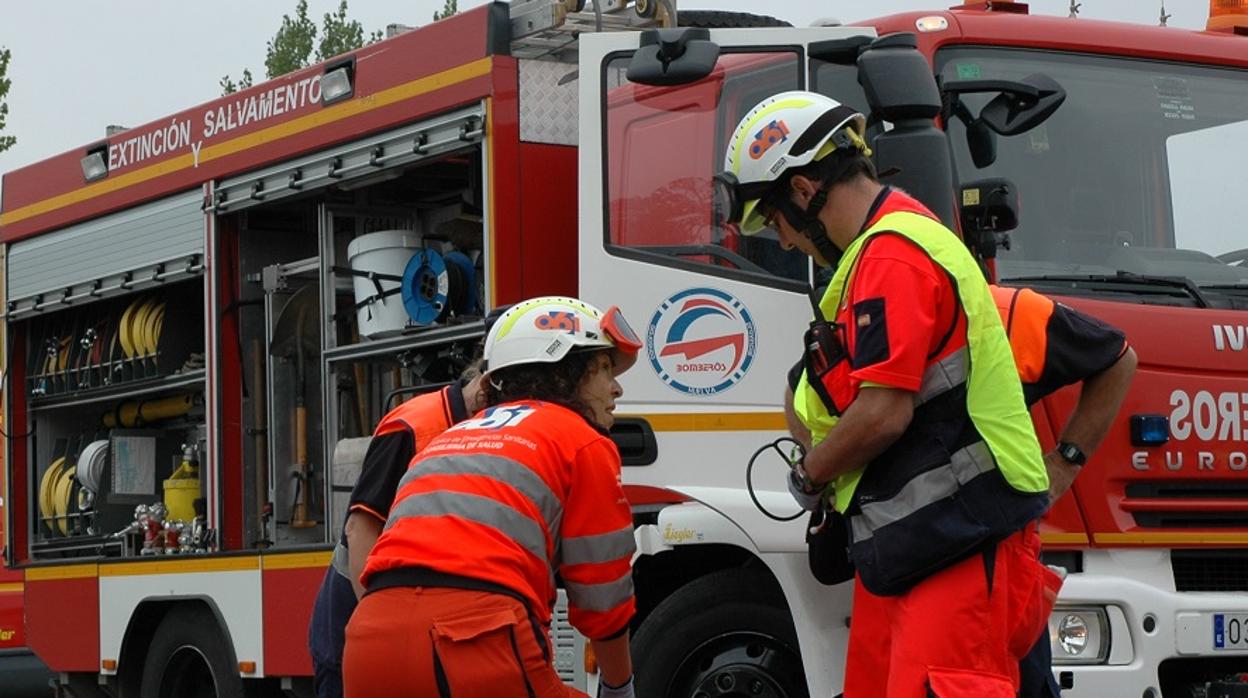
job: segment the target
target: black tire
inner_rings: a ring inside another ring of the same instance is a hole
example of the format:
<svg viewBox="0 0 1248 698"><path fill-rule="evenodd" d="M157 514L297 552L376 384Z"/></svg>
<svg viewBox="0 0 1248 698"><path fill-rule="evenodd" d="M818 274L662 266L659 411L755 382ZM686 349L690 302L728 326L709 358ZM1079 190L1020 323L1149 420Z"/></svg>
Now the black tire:
<svg viewBox="0 0 1248 698"><path fill-rule="evenodd" d="M741 12L706 10L679 10L677 14L678 25L684 27L715 28L749 28L772 27L793 27L791 23L770 16Z"/></svg>
<svg viewBox="0 0 1248 698"><path fill-rule="evenodd" d="M669 698L749 696L757 698L808 698L807 686L792 621L771 580L757 572L735 569L711 573L686 585L661 602L643 622L631 644L636 678L636 694L648 698Z"/></svg>
<svg viewBox="0 0 1248 698"><path fill-rule="evenodd" d="M143 669L140 692L140 698L232 698L245 695L244 684L239 674L234 651L214 614L203 605L181 605L169 611L155 631Z"/></svg>

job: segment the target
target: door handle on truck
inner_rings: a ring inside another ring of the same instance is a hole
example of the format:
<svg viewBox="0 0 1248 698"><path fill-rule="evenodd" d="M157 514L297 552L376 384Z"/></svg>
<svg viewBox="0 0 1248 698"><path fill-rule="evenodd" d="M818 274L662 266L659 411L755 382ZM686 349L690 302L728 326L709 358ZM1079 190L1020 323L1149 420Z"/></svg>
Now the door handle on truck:
<svg viewBox="0 0 1248 698"><path fill-rule="evenodd" d="M652 464L657 460L657 443L653 429L646 418L636 417L619 417L610 430L610 437L616 444L621 454L622 466L644 466Z"/></svg>

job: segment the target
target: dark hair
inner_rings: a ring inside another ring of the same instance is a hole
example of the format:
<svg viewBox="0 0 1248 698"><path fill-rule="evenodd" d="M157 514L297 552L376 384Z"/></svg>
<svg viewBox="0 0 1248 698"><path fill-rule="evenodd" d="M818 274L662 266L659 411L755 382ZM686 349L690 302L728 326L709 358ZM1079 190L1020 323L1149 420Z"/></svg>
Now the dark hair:
<svg viewBox="0 0 1248 698"><path fill-rule="evenodd" d="M869 158L860 153L856 153L848 157L832 155L805 165L787 170L768 190L760 200L761 205L779 208L789 199L793 177L801 175L821 184L827 183L828 188L852 181L860 176L874 182L879 182L875 167ZM793 227L801 227L795 223Z"/></svg>
<svg viewBox="0 0 1248 698"><path fill-rule="evenodd" d="M579 387L597 356L608 349L585 351L573 351L556 363L530 363L501 368L491 373L484 387L485 406L489 407L503 403L524 400L538 400L557 404L581 414L591 425L595 424L592 412L579 398Z"/></svg>
<svg viewBox="0 0 1248 698"><path fill-rule="evenodd" d="M860 176L864 177L872 181L878 181L878 175L874 165L869 158L860 153L855 153L847 158L843 156L830 156L787 171L782 179L786 189L793 176L802 175L812 180L823 183L830 178L829 187L848 182Z"/></svg>

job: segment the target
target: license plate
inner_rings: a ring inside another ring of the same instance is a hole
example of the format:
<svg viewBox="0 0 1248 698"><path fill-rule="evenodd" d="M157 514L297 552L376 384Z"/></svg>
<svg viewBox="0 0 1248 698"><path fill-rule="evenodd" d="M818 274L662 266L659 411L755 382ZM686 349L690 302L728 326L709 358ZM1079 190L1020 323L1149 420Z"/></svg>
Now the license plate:
<svg viewBox="0 0 1248 698"><path fill-rule="evenodd" d="M1213 617L1213 646L1215 650L1225 650L1248 649L1248 614L1227 614L1215 613Z"/></svg>

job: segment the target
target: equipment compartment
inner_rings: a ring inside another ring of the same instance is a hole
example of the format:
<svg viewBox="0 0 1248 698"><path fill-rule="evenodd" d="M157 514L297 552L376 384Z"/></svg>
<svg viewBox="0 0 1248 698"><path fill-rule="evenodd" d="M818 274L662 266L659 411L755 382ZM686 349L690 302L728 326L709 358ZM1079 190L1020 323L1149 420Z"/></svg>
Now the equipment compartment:
<svg viewBox="0 0 1248 698"><path fill-rule="evenodd" d="M24 342L24 400L29 417L29 432L18 443L26 444L26 462L30 463L33 524L32 558L138 555L144 538L157 538L155 529L144 534L149 522L160 522L161 550L172 532L204 526L193 502L203 496L196 473L182 463L197 460L207 443L204 422L204 338L203 295L197 282L163 284L131 294L36 314L11 325L16 341ZM183 551L174 534L171 550L191 553L193 544Z"/></svg>

